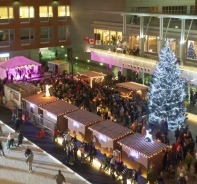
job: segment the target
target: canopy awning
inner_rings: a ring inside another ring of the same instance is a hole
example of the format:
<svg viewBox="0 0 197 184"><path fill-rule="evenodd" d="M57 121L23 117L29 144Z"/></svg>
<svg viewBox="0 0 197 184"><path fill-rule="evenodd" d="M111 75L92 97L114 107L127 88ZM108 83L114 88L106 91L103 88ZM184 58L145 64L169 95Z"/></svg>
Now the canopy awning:
<svg viewBox="0 0 197 184"><path fill-rule="evenodd" d="M122 146L126 147L128 149L134 150L148 157L150 157L157 153L162 151L163 150L167 148L167 145L160 142L155 141L153 140L150 142L146 142L145 138L146 137L139 133L134 133L118 141L118 143Z"/></svg>
<svg viewBox="0 0 197 184"><path fill-rule="evenodd" d="M147 90L148 88L148 86L141 84L133 82L127 82L123 83L117 83L116 86L119 87L131 90L132 91L143 90Z"/></svg>
<svg viewBox="0 0 197 184"><path fill-rule="evenodd" d="M131 130L123 126L113 122L109 120L104 120L106 121L103 121L89 127L89 129L96 133L101 134L108 137L109 138L113 140L116 140L121 138L132 132Z"/></svg>

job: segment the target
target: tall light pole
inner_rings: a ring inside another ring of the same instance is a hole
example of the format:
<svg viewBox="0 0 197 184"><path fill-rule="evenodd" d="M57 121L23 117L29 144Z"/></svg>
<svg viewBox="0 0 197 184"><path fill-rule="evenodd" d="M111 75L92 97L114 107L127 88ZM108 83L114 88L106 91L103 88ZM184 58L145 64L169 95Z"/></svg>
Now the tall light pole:
<svg viewBox="0 0 197 184"><path fill-rule="evenodd" d="M72 62L71 63L71 67L72 77L73 78L74 71L72 70L74 70L73 65L73 53L72 48L67 48L67 57L68 61Z"/></svg>

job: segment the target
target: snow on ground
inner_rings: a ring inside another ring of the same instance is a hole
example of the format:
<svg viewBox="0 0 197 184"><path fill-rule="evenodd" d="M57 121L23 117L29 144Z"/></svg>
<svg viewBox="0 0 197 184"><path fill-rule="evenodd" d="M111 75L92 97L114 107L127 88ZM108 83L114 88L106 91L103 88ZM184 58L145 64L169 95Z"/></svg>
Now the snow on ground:
<svg viewBox="0 0 197 184"><path fill-rule="evenodd" d="M0 125L3 131L3 136L0 136L0 140L2 141L3 149L4 149L5 157L0 156L0 184L41 184L39 183L46 184L54 184L55 182L54 176L58 173L58 170L61 170L63 175L66 179L66 184L89 184L89 182L67 167L60 162L56 159L41 149L31 142L26 139L23 140L23 145L20 147L14 147L7 151L6 145L7 137L10 131L14 133L14 130L9 127L5 124L0 121ZM26 163L25 151L28 146L32 150L34 155L33 168L33 172L29 173L28 169L28 165ZM15 143L17 143L17 134L15 134ZM1 155L1 150L0 153Z"/></svg>

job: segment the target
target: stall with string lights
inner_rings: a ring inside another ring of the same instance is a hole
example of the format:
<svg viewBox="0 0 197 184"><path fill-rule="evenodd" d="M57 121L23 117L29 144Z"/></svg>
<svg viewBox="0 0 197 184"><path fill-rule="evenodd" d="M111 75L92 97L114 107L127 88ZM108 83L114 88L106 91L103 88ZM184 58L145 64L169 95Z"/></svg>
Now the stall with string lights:
<svg viewBox="0 0 197 184"><path fill-rule="evenodd" d="M87 128L92 125L100 122L101 120L102 122L102 117L88 111L81 109L80 110L67 114L64 117L68 119L68 128L71 136L76 137L79 141L83 141L88 142L92 141L92 132Z"/></svg>
<svg viewBox="0 0 197 184"><path fill-rule="evenodd" d="M22 103L23 115L23 120L26 121L38 122L41 123L42 121L39 110L39 107L43 106L43 105L51 103L60 99L56 98L58 97L46 95L45 91L40 93L36 94L28 97L22 98Z"/></svg>
<svg viewBox="0 0 197 184"><path fill-rule="evenodd" d="M132 98L138 96L143 99L146 98L147 94L147 92L148 86L141 84L133 82L125 82L123 83L118 83L116 84L117 88L117 89L120 93L121 96L125 98Z"/></svg>
<svg viewBox="0 0 197 184"><path fill-rule="evenodd" d="M15 104L17 108L21 108L22 106L22 98L30 96L36 94L40 91L40 88L39 88L34 85L32 85L28 83L8 83L3 85L4 88L5 100L3 103L5 106L8 103L11 105L7 106L8 108L12 109Z"/></svg>
<svg viewBox="0 0 197 184"><path fill-rule="evenodd" d="M129 135L122 139L118 141L118 143L121 147L121 157L123 162L130 168L131 168L135 169L140 167L142 170L142 175L146 177L147 171L150 165L154 165L155 171L158 171L157 175L162 169L162 160L164 152L163 151L167 149L167 145L157 141L153 140L151 136L150 137L147 131L147 136L143 136L142 134L136 133Z"/></svg>
<svg viewBox="0 0 197 184"><path fill-rule="evenodd" d="M31 96L23 98L22 97L23 105L23 109L25 109L30 112L35 114L39 114L39 107L41 107L42 106L53 102L58 100L60 99L54 96L46 96L46 93L44 92L40 92L42 93L35 94Z"/></svg>
<svg viewBox="0 0 197 184"><path fill-rule="evenodd" d="M114 151L114 150L118 150L119 146L118 147L117 141L129 135L132 131L129 129L125 127L113 122L109 120L105 120L103 121L98 123L89 127L89 128L93 133L93 140L95 144L95 147L101 151L101 153L109 155L113 155Z"/></svg>
<svg viewBox="0 0 197 184"><path fill-rule="evenodd" d="M89 71L85 72L78 72L78 76L77 74L76 79L81 80L82 80L86 81L90 84L91 88L93 87L94 83L99 83L103 82L104 78L108 75L105 74L93 71Z"/></svg>
<svg viewBox="0 0 197 184"><path fill-rule="evenodd" d="M42 115L43 119L43 126L48 127L46 128L53 130L56 126L57 128L57 129L63 132L67 131L68 129L68 122L66 118L64 118L64 114L65 115L69 113L70 113L79 109L77 106L70 104L62 100L59 100L52 103L44 105L39 108L40 114Z"/></svg>

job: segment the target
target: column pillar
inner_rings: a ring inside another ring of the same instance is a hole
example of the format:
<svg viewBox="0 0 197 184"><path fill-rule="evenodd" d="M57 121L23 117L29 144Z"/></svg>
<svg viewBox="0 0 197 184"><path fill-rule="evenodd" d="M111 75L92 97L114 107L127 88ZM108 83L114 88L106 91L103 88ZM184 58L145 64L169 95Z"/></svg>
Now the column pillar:
<svg viewBox="0 0 197 184"><path fill-rule="evenodd" d="M185 43L186 45L185 40L185 19L182 19L181 22L181 37L180 41L179 56L181 64L184 64L185 62Z"/></svg>
<svg viewBox="0 0 197 184"><path fill-rule="evenodd" d="M145 81L144 78L144 72L138 72L138 79L142 78L140 79L142 79L142 83L143 85Z"/></svg>
<svg viewBox="0 0 197 184"><path fill-rule="evenodd" d="M144 17L140 17L140 29L139 42L140 56L142 56L143 58L144 54L144 44L145 40L144 33Z"/></svg>
<svg viewBox="0 0 197 184"><path fill-rule="evenodd" d="M163 32L163 17L158 19L160 20L160 23L159 35L158 46L158 52L157 50L158 54L163 47L164 47L164 43Z"/></svg>
<svg viewBox="0 0 197 184"><path fill-rule="evenodd" d="M122 38L123 42L126 41L127 41L127 37L126 28L126 15L122 15L123 17L123 40Z"/></svg>

